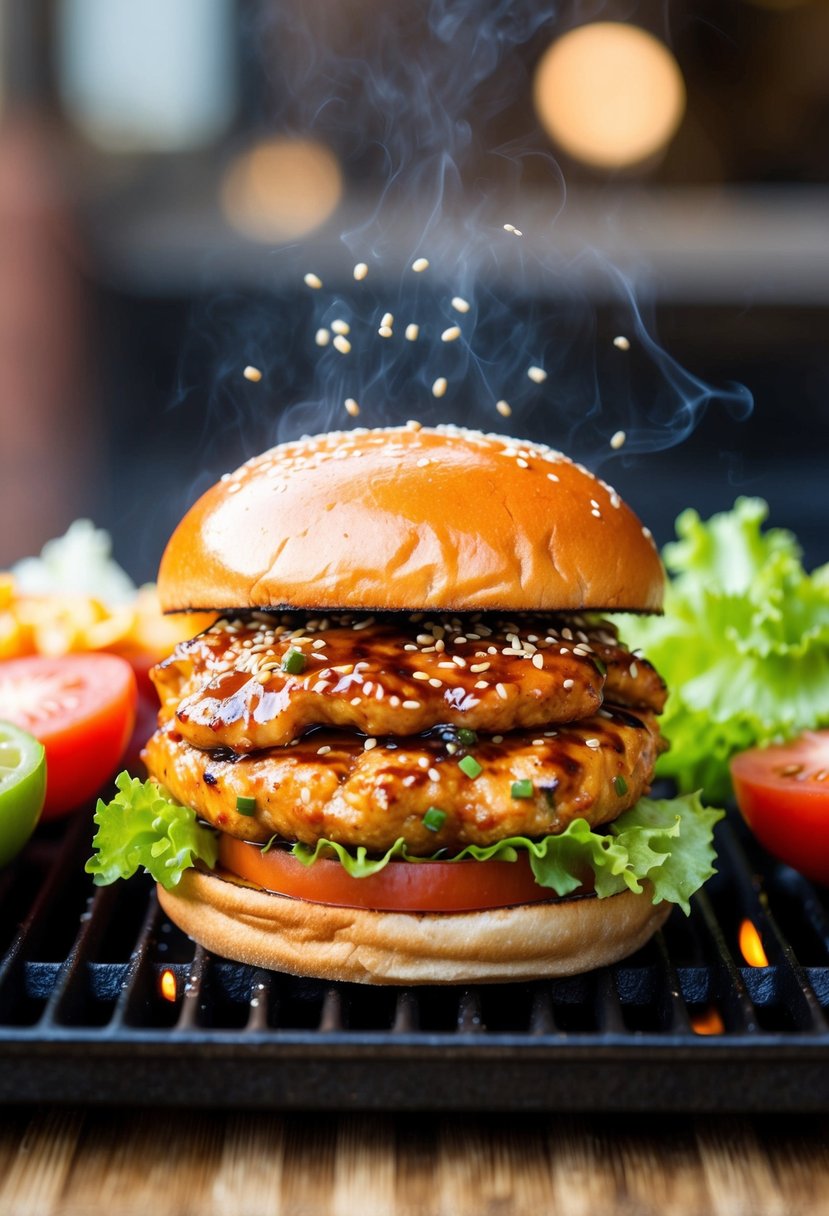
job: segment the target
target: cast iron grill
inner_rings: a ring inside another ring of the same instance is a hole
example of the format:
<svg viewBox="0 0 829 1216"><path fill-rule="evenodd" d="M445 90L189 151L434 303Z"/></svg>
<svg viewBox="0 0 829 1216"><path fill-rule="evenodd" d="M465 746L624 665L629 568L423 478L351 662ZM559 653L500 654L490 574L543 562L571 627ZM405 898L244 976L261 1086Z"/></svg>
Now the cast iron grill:
<svg viewBox="0 0 829 1216"><path fill-rule="evenodd" d="M193 945L161 912L149 879L96 890L82 871L91 833L88 818L78 817L63 837L38 838L15 865L0 873L0 1099L7 1102L54 1101L291 1108L568 1110L829 1111L829 894L761 854L735 818L719 826L720 874L694 900L690 920L675 911L660 934L635 956L613 967L566 980L465 988L377 988L309 981L226 962ZM758 930L769 963L748 967L739 947L739 928L747 920Z"/></svg>

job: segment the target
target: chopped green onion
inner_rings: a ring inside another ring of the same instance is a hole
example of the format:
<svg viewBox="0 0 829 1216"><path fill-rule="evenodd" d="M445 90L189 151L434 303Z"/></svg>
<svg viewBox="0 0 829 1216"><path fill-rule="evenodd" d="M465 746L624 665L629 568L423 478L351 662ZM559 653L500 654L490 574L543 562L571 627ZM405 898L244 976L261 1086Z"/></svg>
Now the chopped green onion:
<svg viewBox="0 0 829 1216"><path fill-rule="evenodd" d="M301 651L292 648L287 651L282 660L281 670L289 674L299 674L303 672L307 664L307 658Z"/></svg>
<svg viewBox="0 0 829 1216"><path fill-rule="evenodd" d="M422 820L424 827L431 831L436 832L440 830L447 817L447 813L439 808L430 806L425 813Z"/></svg>
<svg viewBox="0 0 829 1216"><path fill-rule="evenodd" d="M247 816L254 816L256 809L256 799L253 797L239 795L236 801L236 810L241 814Z"/></svg>
<svg viewBox="0 0 829 1216"><path fill-rule="evenodd" d="M511 797L515 799L528 799L534 797L534 791L533 782L529 779L522 779L512 783L511 788Z"/></svg>
<svg viewBox="0 0 829 1216"><path fill-rule="evenodd" d="M470 746L475 744L478 740L477 732L466 728L460 728L457 733L459 742L465 746Z"/></svg>
<svg viewBox="0 0 829 1216"><path fill-rule="evenodd" d="M483 770L482 766L478 762L472 755L467 755L463 757L458 766L463 773L468 777L472 779L476 779L480 775Z"/></svg>
<svg viewBox="0 0 829 1216"><path fill-rule="evenodd" d="M624 777L619 774L614 780L615 791L620 798L628 793L628 785Z"/></svg>
<svg viewBox="0 0 829 1216"><path fill-rule="evenodd" d="M607 667L603 660L594 655L592 658L593 663L601 675L606 676L607 672Z"/></svg>

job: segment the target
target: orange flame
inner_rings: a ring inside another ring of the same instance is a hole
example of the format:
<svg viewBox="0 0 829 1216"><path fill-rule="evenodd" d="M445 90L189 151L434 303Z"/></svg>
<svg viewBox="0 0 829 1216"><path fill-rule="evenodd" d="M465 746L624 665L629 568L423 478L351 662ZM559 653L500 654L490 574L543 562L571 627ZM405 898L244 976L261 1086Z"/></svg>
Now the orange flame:
<svg viewBox="0 0 829 1216"><path fill-rule="evenodd" d="M769 963L758 931L752 922L746 919L741 924L739 931L739 946L745 960L751 967L767 967Z"/></svg>
<svg viewBox="0 0 829 1216"><path fill-rule="evenodd" d="M694 1032L699 1035L716 1035L724 1033L725 1027L722 1018L715 1006L710 1006L708 1009L691 1018L691 1026Z"/></svg>
<svg viewBox="0 0 829 1216"><path fill-rule="evenodd" d="M168 1001L173 1002L176 1000L177 992L177 987L176 978L174 972L169 969L165 969L162 973L160 979L160 991L163 998Z"/></svg>

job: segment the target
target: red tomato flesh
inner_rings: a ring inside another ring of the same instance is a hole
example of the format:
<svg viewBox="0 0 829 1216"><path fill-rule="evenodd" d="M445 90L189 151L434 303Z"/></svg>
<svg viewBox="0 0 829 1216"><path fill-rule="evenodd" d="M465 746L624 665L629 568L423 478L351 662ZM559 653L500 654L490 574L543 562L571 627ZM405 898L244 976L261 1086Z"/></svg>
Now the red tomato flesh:
<svg viewBox="0 0 829 1216"><path fill-rule="evenodd" d="M554 900L559 897L552 891L535 883L526 854L520 852L516 862L493 861L429 862L390 862L381 872L362 878L351 877L337 860L321 859L306 867L285 849L276 847L264 852L261 847L222 834L219 843L219 865L234 874L269 891L321 904L378 910L425 912L453 912L493 908ZM588 888L581 888L576 894L587 893Z"/></svg>
<svg viewBox="0 0 829 1216"><path fill-rule="evenodd" d="M731 762L731 772L738 806L749 827L768 851L805 875L821 883L829 883L829 731L805 732L790 743L749 750L734 757Z"/></svg>
<svg viewBox="0 0 829 1216"><path fill-rule="evenodd" d="M136 708L136 680L129 662L109 654L87 653L50 658L37 656L0 662L0 718L14 723L37 738L46 747L47 793L42 819L56 818L81 805L96 794L117 769L133 728Z"/></svg>

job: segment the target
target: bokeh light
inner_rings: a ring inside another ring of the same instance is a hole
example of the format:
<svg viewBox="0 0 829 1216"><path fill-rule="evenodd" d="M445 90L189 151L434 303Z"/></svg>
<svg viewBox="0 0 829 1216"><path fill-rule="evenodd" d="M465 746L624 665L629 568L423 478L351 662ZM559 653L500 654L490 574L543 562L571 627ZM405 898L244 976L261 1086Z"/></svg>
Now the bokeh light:
<svg viewBox="0 0 829 1216"><path fill-rule="evenodd" d="M629 167L647 160L666 146L677 130L685 109L685 87L681 72L670 50L649 32L635 26L612 22L600 22L573 29L555 41L543 56L537 68L534 85L535 106L542 125L558 146L575 158L590 165L608 169Z"/></svg>
<svg viewBox="0 0 829 1216"><path fill-rule="evenodd" d="M237 156L226 173L222 187L222 202L225 215L232 226L245 235L260 241L281 241L299 238L317 229L332 215L339 203L343 187L341 170L335 156L322 144L309 140L278 138L261 142Z"/></svg>

